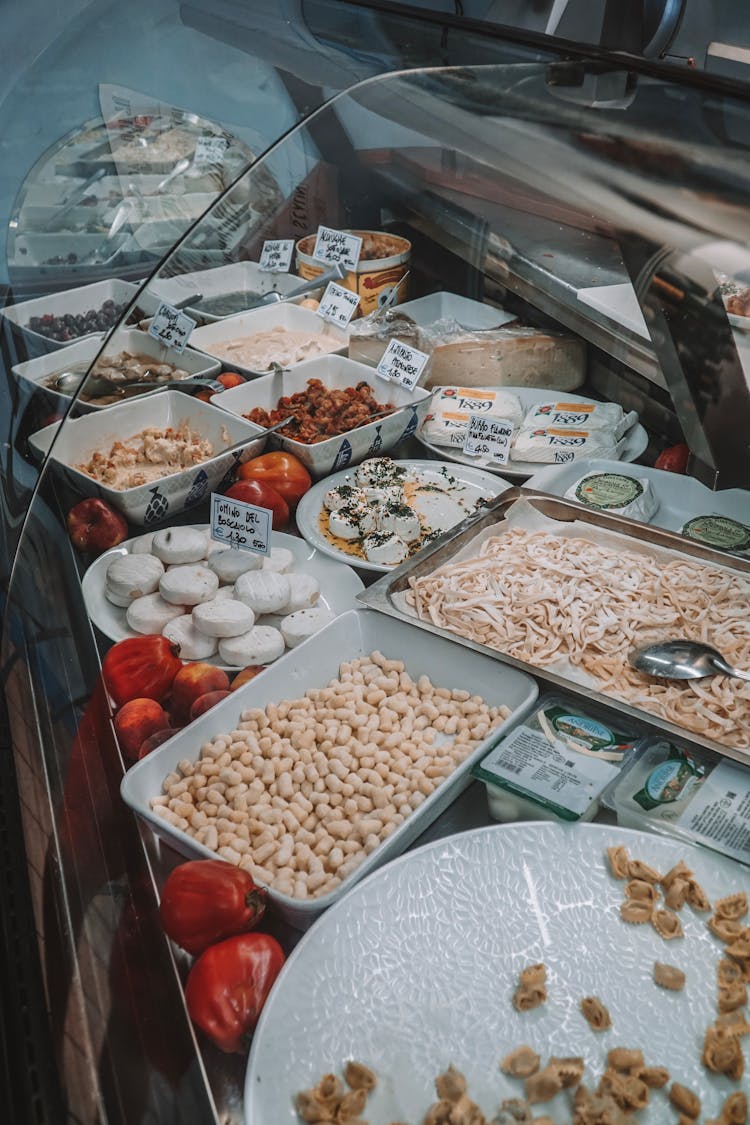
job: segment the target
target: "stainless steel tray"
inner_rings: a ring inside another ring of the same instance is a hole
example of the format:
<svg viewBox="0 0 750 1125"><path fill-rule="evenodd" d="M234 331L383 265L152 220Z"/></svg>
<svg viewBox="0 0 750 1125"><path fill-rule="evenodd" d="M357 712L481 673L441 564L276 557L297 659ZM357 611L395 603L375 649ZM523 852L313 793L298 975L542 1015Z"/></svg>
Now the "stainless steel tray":
<svg viewBox="0 0 750 1125"><path fill-rule="evenodd" d="M635 546L640 542L652 546L659 546L713 565L727 566L750 579L750 562L716 552L673 533L621 517L602 514L568 501L524 488L514 488L505 492L488 507L484 515L464 523L391 573L386 575L359 594L358 599L372 609L410 622L416 627L452 640L457 644L491 656L502 663L509 664L580 697L595 701L637 720L639 724L678 736L684 741L746 764L750 763L750 751L734 748L700 736L654 714L616 699L547 669L530 664L421 620L399 608L394 601L394 596L409 590L409 578L427 575L449 561L476 536L485 529L504 520L509 509L519 500L525 500L542 515L564 522L576 521L627 536Z"/></svg>

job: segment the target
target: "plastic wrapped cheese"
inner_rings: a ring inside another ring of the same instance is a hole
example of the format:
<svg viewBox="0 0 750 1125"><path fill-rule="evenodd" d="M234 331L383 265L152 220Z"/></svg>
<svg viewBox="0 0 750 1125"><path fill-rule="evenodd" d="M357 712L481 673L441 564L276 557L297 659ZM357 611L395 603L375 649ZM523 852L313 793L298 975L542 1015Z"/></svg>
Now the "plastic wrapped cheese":
<svg viewBox="0 0 750 1125"><path fill-rule="evenodd" d="M680 532L687 537L718 550L744 555L750 555L750 527L734 519L714 514L695 517L687 521Z"/></svg>
<svg viewBox="0 0 750 1125"><path fill-rule="evenodd" d="M563 464L586 458L616 459L617 455L617 442L610 430L578 430L549 427L541 427L536 429L521 428L511 449L511 460L542 463Z"/></svg>
<svg viewBox="0 0 750 1125"><path fill-rule="evenodd" d="M647 522L657 509L658 502L648 479L622 474L605 472L588 474L580 478L566 490L565 498L577 501L595 509Z"/></svg>
<svg viewBox="0 0 750 1125"><path fill-rule="evenodd" d="M625 413L620 405L614 403L570 402L563 400L551 400L533 405L527 412L523 422L524 428L536 429L542 427L550 427L570 429L609 430L614 434L615 439L619 440L638 419L637 413L633 411Z"/></svg>
<svg viewBox="0 0 750 1125"><path fill-rule="evenodd" d="M457 386L444 386L434 392L428 413L423 424L422 433L426 440L438 446L463 447L471 413L481 413L485 416L510 421L517 430L523 419L523 408L517 395L495 388L469 388Z"/></svg>
<svg viewBox="0 0 750 1125"><path fill-rule="evenodd" d="M381 310L356 320L350 334L348 357L376 368L391 339L395 339L411 347L421 349L417 326L411 318L393 309Z"/></svg>
<svg viewBox="0 0 750 1125"><path fill-rule="evenodd" d="M513 386L546 388L553 393L576 390L585 380L585 345L581 340L532 328L521 327L469 332L454 321L442 321L420 331L418 348L431 356L426 372L426 387L459 385L472 388Z"/></svg>

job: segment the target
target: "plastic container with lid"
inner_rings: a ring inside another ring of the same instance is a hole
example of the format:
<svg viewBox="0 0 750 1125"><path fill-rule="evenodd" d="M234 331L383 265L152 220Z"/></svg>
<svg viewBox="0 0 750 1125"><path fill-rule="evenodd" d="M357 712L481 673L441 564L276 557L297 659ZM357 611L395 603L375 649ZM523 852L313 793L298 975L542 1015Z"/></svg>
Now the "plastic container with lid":
<svg viewBox="0 0 750 1125"><path fill-rule="evenodd" d="M750 865L750 769L706 751L694 749L664 736L650 736L643 741L607 793L607 801L616 811L619 824L625 827L653 831L674 836L691 843L701 844Z"/></svg>
<svg viewBox="0 0 750 1125"><path fill-rule="evenodd" d="M590 821L596 814L603 791L613 784L623 763L633 752L639 736L637 728L613 719L605 709L587 705L583 708L578 700L557 694L544 697L535 711L506 735L471 772L486 785L490 815L495 819L505 822L527 819Z"/></svg>

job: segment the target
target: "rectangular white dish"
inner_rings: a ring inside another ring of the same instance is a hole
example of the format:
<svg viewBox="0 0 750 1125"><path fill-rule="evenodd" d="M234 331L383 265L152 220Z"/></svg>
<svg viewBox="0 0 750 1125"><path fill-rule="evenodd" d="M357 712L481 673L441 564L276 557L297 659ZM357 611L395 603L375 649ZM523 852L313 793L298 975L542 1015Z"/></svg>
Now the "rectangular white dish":
<svg viewBox="0 0 750 1125"><path fill-rule="evenodd" d="M70 402L70 396L42 386L42 381L49 376L80 365L92 363L102 345L102 335L87 337L66 346L64 351L58 350L14 366L11 370L16 377L33 383L41 390L55 399L60 409L66 410ZM167 349L150 335L137 329L121 329L110 341L109 352L128 351L132 353L149 355L160 362L169 362L188 372L190 377L211 377L220 371L220 363L189 347L180 354L173 349ZM99 411L109 409L110 405L98 405L92 402L79 402L76 407L79 412Z"/></svg>
<svg viewBox="0 0 750 1125"><path fill-rule="evenodd" d="M34 346L35 355L66 348L83 340L101 336L101 331L79 336L70 341L57 341L29 328L28 323L32 317L41 317L48 314L57 317L69 314L74 316L86 313L90 309L98 310L105 300L112 300L117 304L128 303L133 300L138 290L137 284L116 278L105 280L7 306L1 310L0 315L24 336L28 342ZM155 312L155 304L143 311Z"/></svg>
<svg viewBox="0 0 750 1125"><path fill-rule="evenodd" d="M123 780L120 791L126 803L175 849L189 858L217 858L216 854L153 813L149 800L161 794L164 777L184 758L195 760L203 744L215 736L234 729L245 709L266 706L269 702L301 697L309 688L325 686L330 679L338 676L340 663L379 650L387 657L403 660L412 678L426 673L435 686L466 690L482 696L489 705L507 704L512 714L378 847L333 891L314 900L298 900L271 890L270 900L277 913L297 929L304 929L367 874L404 851L469 784L471 766L483 757L505 730L529 713L539 693L534 678L479 654L462 651L460 661L454 643L427 635L404 624L367 611L351 610L267 668L262 677L243 686L129 770Z"/></svg>
<svg viewBox="0 0 750 1125"><path fill-rule="evenodd" d="M516 315L476 300L446 291L439 291L398 305L398 312L408 316L420 327L426 327L440 320L447 319L455 320L463 327L469 330L486 330L498 328L517 319Z"/></svg>
<svg viewBox="0 0 750 1125"><path fill-rule="evenodd" d="M378 402L388 402L399 408L394 413L321 442L308 444L294 440L277 432L270 437L271 444L295 454L313 476L320 477L347 466L357 464L368 456L386 454L405 437L413 433L424 418L431 398L430 392L419 388L411 392L395 383L389 383L376 376L373 369L338 354L306 361L286 371L262 376L224 392L216 398L216 404L234 414L241 416L258 406L270 412L275 409L281 396L290 396L305 389L309 379L319 379L327 388L344 389L366 381Z"/></svg>
<svg viewBox="0 0 750 1125"><path fill-rule="evenodd" d="M648 480L658 503L655 513L645 522L668 531L679 533L688 519L708 515L719 515L750 525L750 491L739 489L712 491L692 477L635 464L602 459L589 459L565 465L548 465L534 473L525 483L524 487L562 498L566 492L579 478L595 473L614 473Z"/></svg>
<svg viewBox="0 0 750 1125"><path fill-rule="evenodd" d="M329 354L344 354L348 346L349 328L342 330L325 321L311 310L287 303L281 303L270 307L266 307L235 315L195 329L190 337L192 346L220 360L224 367L252 376L267 375L270 369L256 370L216 355L212 346L237 338L271 330L279 326L291 332L302 332L329 336L336 345Z"/></svg>
<svg viewBox="0 0 750 1125"><path fill-rule="evenodd" d="M210 269L194 271L170 278L157 277L149 285L149 294L173 303L197 293L208 298L239 291L263 294L273 291L285 295L301 284L301 278L287 273L272 273L261 271L257 262L242 261ZM199 321L210 323L225 320L225 317L205 312L198 307L188 306L185 311Z"/></svg>
<svg viewBox="0 0 750 1125"><path fill-rule="evenodd" d="M258 455L266 443L265 431L253 424L176 390L165 390L130 400L84 416L48 426L29 437L30 443L41 456L49 453L51 464L77 492L85 496L98 496L118 508L134 525L150 525L192 507L217 489L237 463ZM88 461L96 451L108 451L115 441L126 441L147 428L175 428L186 421L193 430L211 442L216 453L208 460L151 482L127 489L117 489L101 484L74 466ZM248 443L225 454L220 450L244 440Z"/></svg>

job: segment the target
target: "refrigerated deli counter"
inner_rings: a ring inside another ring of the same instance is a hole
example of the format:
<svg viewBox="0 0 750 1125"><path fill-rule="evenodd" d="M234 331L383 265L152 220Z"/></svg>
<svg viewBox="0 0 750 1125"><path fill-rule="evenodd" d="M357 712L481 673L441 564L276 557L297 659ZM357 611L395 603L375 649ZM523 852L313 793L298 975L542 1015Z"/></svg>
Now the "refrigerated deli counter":
<svg viewBox="0 0 750 1125"><path fill-rule="evenodd" d="M8 383L19 407L10 442L33 487L14 546L5 607L3 663L10 752L3 768L7 793L5 945L15 953L6 1006L23 1013L15 1047L28 1104L13 1120L102 1122L489 1121L664 1121L673 1108L691 1120L742 1121L750 844L750 296L748 95L741 85L595 50L482 37L482 62L454 27L462 65L426 65L368 77L331 97L253 159L245 143L189 107L117 116L120 182L142 176L120 201L96 196L81 236L128 221L181 161L220 167L209 198L174 210L192 223L155 267L142 257L145 223L134 222L138 256L99 260L83 244L9 290L2 325ZM198 981L198 960L166 935L158 904L167 879L185 862L213 857L253 878L267 904L259 925L288 959L257 1022L238 1018L220 961ZM719 650L692 680L684 647L668 678L632 666L633 650L668 641L693 642ZM115 125L81 138L67 189L89 192Z"/></svg>

